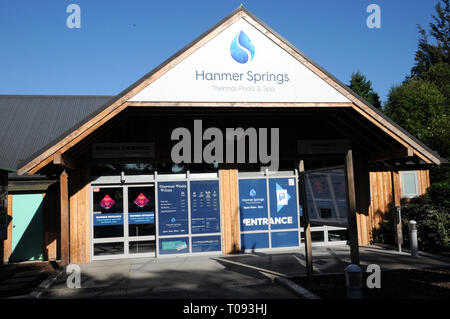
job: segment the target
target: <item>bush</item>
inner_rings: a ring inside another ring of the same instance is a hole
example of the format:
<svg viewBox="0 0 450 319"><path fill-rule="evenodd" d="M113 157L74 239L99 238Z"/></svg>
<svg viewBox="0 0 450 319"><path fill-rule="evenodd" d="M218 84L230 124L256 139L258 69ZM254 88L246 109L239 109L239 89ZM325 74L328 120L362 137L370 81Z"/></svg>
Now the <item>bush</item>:
<svg viewBox="0 0 450 319"><path fill-rule="evenodd" d="M417 223L419 249L424 251L437 252L441 252L450 251L450 212L448 207L431 203L426 197L422 197L415 200L402 206L402 218L404 242L405 246L409 248L409 233L408 224L410 220L415 220Z"/></svg>
<svg viewBox="0 0 450 319"><path fill-rule="evenodd" d="M402 219L404 246L409 248L409 233L408 224L411 219L417 221L418 235L418 242L420 250L432 252L450 252L450 180L445 180L431 185L428 189L426 194L420 197L407 201L403 201L401 209ZM395 244L392 214L388 214L382 222L379 229L373 230L373 240L375 243L390 244Z"/></svg>

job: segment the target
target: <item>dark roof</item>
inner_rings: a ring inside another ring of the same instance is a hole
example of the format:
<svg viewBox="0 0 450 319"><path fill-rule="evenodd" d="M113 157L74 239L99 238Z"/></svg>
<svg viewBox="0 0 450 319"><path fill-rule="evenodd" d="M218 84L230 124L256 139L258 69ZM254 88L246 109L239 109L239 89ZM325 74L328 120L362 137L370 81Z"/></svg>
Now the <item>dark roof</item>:
<svg viewBox="0 0 450 319"><path fill-rule="evenodd" d="M110 96L57 96L35 95L0 95L0 167L5 169L14 170L18 169L21 161L30 157L39 151L44 148L58 137L72 130L82 120L96 112L106 103L113 98Z"/></svg>

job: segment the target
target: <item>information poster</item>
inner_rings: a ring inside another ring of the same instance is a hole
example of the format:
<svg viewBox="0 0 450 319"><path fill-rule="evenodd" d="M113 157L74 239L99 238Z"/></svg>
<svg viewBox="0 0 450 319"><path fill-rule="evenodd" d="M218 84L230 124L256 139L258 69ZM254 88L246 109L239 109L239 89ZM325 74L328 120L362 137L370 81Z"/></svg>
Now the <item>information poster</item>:
<svg viewBox="0 0 450 319"><path fill-rule="evenodd" d="M188 232L188 225L187 182L160 182L158 185L158 212L159 236L187 234Z"/></svg>
<svg viewBox="0 0 450 319"><path fill-rule="evenodd" d="M189 251L189 238L187 237L178 237L174 238L160 238L159 243L159 253L162 254L179 254L188 253Z"/></svg>
<svg viewBox="0 0 450 319"><path fill-rule="evenodd" d="M94 216L94 226L106 226L119 225L123 225L123 214L121 213L113 213L109 214L101 213L94 213L93 218Z"/></svg>
<svg viewBox="0 0 450 319"><path fill-rule="evenodd" d="M219 181L190 181L190 194L191 216L191 228L192 234L220 233L220 206L219 185Z"/></svg>
<svg viewBox="0 0 450 319"><path fill-rule="evenodd" d="M291 229L298 228L298 217L297 194L297 187L296 178L274 178L269 180L270 215L271 225L271 229Z"/></svg>
<svg viewBox="0 0 450 319"><path fill-rule="evenodd" d="M266 179L243 179L239 181L239 201L240 223L240 227L241 231L245 231L268 230L268 223L267 196Z"/></svg>
<svg viewBox="0 0 450 319"><path fill-rule="evenodd" d="M334 169L305 173L305 181L308 213L309 215L309 220L314 223L327 225L346 226L347 224L347 199L344 168L334 168Z"/></svg>

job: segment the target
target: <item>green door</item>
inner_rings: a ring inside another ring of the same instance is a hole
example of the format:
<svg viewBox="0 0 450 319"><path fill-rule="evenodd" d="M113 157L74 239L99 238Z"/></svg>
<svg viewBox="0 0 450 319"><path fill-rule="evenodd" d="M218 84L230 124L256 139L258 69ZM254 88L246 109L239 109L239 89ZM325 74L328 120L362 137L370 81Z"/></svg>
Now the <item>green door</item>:
<svg viewBox="0 0 450 319"><path fill-rule="evenodd" d="M43 225L42 221L43 205L43 194L14 194L12 202L12 222L13 226L12 233L12 253L10 259L11 262L34 260L43 260Z"/></svg>

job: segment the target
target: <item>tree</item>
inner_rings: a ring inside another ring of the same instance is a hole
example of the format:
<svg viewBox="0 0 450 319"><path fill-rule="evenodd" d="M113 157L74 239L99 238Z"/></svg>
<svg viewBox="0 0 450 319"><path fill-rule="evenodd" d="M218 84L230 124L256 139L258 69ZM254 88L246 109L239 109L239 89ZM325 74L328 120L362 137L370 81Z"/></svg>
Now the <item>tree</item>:
<svg viewBox="0 0 450 319"><path fill-rule="evenodd" d="M425 72L432 66L439 63L449 63L450 18L450 0L441 0L435 5L436 15L431 16L434 21L429 24L431 29L430 33L436 43L432 44L428 42L428 34L419 24L418 27L420 35L418 49L416 52L415 59L416 63L411 71L411 77L422 77Z"/></svg>
<svg viewBox="0 0 450 319"><path fill-rule="evenodd" d="M445 106L447 115L449 113L450 97L450 64L442 62L431 66L428 70L423 73L423 79L432 83L436 86L446 99Z"/></svg>
<svg viewBox="0 0 450 319"><path fill-rule="evenodd" d="M433 83L420 79L414 79L394 87L390 91L388 100L385 106L385 113L401 126L414 135L426 143L434 134L430 134L431 126L438 119L444 117L444 104L445 98L439 90Z"/></svg>
<svg viewBox="0 0 450 319"><path fill-rule="evenodd" d="M352 73L351 78L349 85L350 89L351 89L360 96L366 100L374 106L379 109L381 109L381 102L378 94L373 90L372 86L371 81L367 79L364 75L357 71L356 73Z"/></svg>

